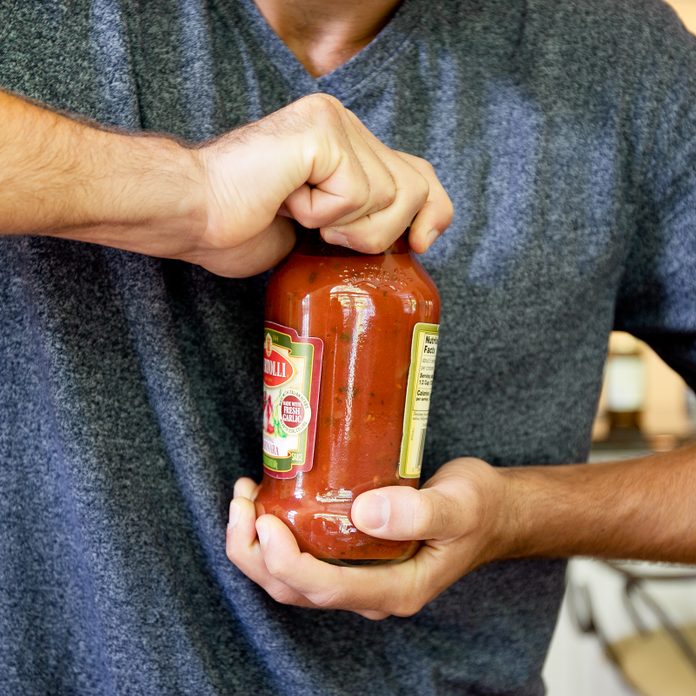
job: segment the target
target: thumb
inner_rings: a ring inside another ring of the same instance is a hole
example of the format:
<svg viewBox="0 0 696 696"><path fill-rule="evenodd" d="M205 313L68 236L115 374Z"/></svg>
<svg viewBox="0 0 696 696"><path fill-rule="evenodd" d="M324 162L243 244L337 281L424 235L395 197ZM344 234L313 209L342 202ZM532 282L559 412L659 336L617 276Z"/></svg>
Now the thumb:
<svg viewBox="0 0 696 696"><path fill-rule="evenodd" d="M358 496L352 507L351 516L353 523L362 531L376 537L395 540L424 540L431 539L444 540L460 536L470 530L475 513L459 500L459 496L444 493L435 486L419 490L404 486L392 486L369 491Z"/></svg>

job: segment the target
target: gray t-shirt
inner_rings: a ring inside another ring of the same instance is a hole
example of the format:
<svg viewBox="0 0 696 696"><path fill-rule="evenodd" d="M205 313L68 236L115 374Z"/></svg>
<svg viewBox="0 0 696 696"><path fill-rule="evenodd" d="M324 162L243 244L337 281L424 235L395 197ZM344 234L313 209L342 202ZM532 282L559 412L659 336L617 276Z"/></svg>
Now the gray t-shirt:
<svg viewBox="0 0 696 696"><path fill-rule="evenodd" d="M36 0L6 0L0 4L0 86L110 125L167 132L196 142L260 117L307 93L324 90L337 96L389 145L430 159L453 199L457 214L450 230L423 259L443 294L443 324L424 475L457 455L475 455L499 466L573 462L586 458L608 336L613 325L645 338L694 385L696 375L696 42L659 0L407 0L373 43L330 75L313 80L265 23L250 0ZM564 561L528 560L493 563L465 577L413 618L371 622L349 613L308 611L277 605L230 564L223 551L226 509L236 477L260 474L261 332L264 278L225 280L191 265L51 238L17 237L0 240L0 694L11 694L542 694L541 670L563 589Z"/></svg>

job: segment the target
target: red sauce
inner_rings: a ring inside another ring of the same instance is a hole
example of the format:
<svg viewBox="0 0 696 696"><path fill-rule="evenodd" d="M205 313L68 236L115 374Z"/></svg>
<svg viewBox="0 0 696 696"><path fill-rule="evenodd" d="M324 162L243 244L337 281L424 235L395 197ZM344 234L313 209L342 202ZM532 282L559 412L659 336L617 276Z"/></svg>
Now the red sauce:
<svg viewBox="0 0 696 696"><path fill-rule="evenodd" d="M352 502L362 492L383 486L400 485L418 486L418 479L399 477L399 464L404 422L404 410L414 327L417 322L438 323L441 302L434 284L410 250L405 235L382 255L362 255L323 242L315 231L299 230L299 245L273 275L267 293L266 320L295 330L300 337L315 337L324 342L317 413L312 412L312 421L316 426L313 460L310 471L293 471L290 478L277 478L264 467L264 478L256 501L258 514L271 513L282 519L293 531L301 548L321 559L352 564L403 560L415 552L418 542L380 540L358 531L349 519ZM273 386L286 377L282 359L267 351L266 356L277 358L277 362L267 362L266 380ZM278 419L273 420L273 405L267 397L263 432L277 435ZM282 416L291 421L302 408L295 396L285 397Z"/></svg>

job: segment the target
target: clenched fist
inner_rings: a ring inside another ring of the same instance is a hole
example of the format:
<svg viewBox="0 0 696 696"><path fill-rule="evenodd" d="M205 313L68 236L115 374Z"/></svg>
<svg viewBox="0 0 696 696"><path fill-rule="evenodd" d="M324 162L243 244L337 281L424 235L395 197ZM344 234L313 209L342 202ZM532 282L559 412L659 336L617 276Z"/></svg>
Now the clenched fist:
<svg viewBox="0 0 696 696"><path fill-rule="evenodd" d="M266 270L284 256L293 245L293 231L287 217L292 217L305 227L320 228L326 241L369 253L384 251L411 224L410 243L415 250L422 253L451 222L452 206L431 165L423 159L390 149L369 132L358 118L332 97L320 93L302 99L254 123L232 132L197 150L204 171L208 214L207 225L196 247L183 257L222 275L243 276Z"/></svg>

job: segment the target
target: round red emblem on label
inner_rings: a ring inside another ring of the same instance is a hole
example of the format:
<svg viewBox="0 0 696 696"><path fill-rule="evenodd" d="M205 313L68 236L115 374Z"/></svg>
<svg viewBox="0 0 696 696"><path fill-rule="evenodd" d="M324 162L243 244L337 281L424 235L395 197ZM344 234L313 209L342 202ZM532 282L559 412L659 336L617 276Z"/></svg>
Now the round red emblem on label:
<svg viewBox="0 0 696 696"><path fill-rule="evenodd" d="M311 417L311 409L308 401L301 392L294 390L285 390L281 395L278 408L279 416L283 429L290 434L298 434L304 431L308 425Z"/></svg>
<svg viewBox="0 0 696 696"><path fill-rule="evenodd" d="M303 422L305 409L300 399L292 394L287 394L281 403L281 418L283 425L289 428L296 428Z"/></svg>

